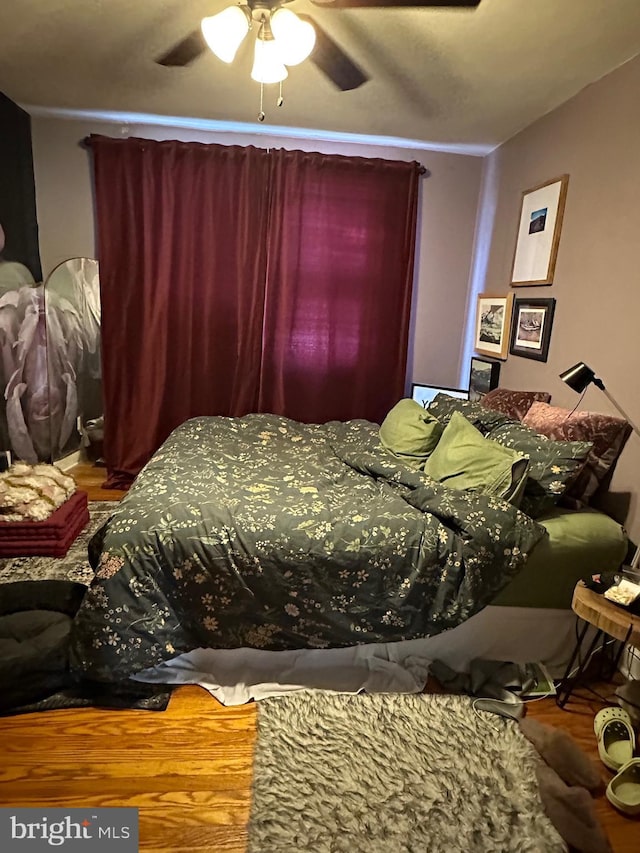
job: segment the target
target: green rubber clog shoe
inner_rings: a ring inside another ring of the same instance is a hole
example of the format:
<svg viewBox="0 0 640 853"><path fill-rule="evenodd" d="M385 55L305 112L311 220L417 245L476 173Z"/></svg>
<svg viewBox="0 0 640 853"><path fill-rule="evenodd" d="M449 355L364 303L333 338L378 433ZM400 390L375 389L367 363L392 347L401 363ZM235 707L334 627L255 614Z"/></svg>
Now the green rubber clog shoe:
<svg viewBox="0 0 640 853"><path fill-rule="evenodd" d="M617 771L632 759L635 746L635 734L629 714L620 707L608 707L598 711L594 719L594 729L598 742L598 751L601 759L606 766L613 770Z"/></svg>
<svg viewBox="0 0 640 853"><path fill-rule="evenodd" d="M611 802L614 807L625 814L634 815L640 814L640 758L634 758L622 767L610 782L606 790L607 799Z"/></svg>

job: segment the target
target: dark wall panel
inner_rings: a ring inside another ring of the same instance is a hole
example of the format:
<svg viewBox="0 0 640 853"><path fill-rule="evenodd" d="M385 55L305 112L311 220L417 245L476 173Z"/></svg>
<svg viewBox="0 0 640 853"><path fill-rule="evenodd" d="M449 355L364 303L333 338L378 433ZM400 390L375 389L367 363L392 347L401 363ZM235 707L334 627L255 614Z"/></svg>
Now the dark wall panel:
<svg viewBox="0 0 640 853"><path fill-rule="evenodd" d="M0 259L7 261L17 261L28 267L37 283L43 279L39 251L31 136L30 116L0 92L0 223L5 233L5 246Z"/></svg>

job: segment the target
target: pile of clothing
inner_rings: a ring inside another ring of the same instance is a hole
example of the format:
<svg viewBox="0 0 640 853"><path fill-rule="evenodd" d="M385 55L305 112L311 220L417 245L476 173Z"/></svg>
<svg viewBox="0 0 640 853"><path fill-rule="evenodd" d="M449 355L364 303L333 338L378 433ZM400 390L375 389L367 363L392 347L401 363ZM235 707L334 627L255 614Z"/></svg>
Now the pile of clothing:
<svg viewBox="0 0 640 853"><path fill-rule="evenodd" d="M0 475L0 522L41 521L46 519L76 491L75 481L56 466L44 463L33 465L17 462Z"/></svg>
<svg viewBox="0 0 640 853"><path fill-rule="evenodd" d="M64 556L73 542L89 520L87 493L76 490L75 481L54 465L46 464L29 465L19 462L0 475L0 557L21 556Z"/></svg>

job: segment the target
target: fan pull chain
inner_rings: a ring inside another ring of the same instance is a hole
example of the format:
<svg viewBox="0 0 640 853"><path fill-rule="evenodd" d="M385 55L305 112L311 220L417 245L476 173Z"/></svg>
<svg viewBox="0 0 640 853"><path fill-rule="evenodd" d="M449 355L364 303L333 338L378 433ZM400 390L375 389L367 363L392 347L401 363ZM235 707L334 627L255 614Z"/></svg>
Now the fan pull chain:
<svg viewBox="0 0 640 853"><path fill-rule="evenodd" d="M276 104L277 108L282 106L284 102L283 93L283 81L281 80L279 84L279 96L277 99Z"/></svg>
<svg viewBox="0 0 640 853"><path fill-rule="evenodd" d="M264 122L265 118L265 113L263 107L264 83L262 80L260 83L260 110L258 116L258 122ZM265 35L265 17L263 13L261 20L259 31L257 37L257 39L262 41L264 47Z"/></svg>

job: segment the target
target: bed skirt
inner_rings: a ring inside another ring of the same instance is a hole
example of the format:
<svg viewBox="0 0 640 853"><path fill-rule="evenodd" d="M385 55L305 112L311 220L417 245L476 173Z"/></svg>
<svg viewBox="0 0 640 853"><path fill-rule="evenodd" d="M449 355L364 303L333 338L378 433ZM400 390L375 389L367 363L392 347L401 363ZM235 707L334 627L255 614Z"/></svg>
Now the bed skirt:
<svg viewBox="0 0 640 853"><path fill-rule="evenodd" d="M344 692L421 692L426 684L430 661L440 660L458 672L467 671L472 660L481 658L519 663L542 662L554 678L562 675L576 643L576 616L571 610L489 606L462 624L434 637L394 643L362 645L338 649L279 651L273 652L246 648L226 650L198 649L135 675L136 679L147 682L173 684L199 684L225 705L236 705L300 689L329 689Z"/></svg>

